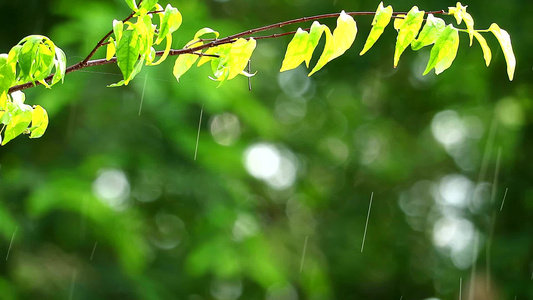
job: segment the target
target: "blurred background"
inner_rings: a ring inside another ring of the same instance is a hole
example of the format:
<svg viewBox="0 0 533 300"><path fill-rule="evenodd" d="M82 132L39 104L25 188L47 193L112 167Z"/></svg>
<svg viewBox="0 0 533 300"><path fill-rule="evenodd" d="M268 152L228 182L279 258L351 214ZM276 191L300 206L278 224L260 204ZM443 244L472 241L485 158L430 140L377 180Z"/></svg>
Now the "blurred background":
<svg viewBox="0 0 533 300"><path fill-rule="evenodd" d="M491 2L472 0L466 2L478 28L486 29L494 21L510 33L518 63L514 82L508 82L504 57L494 36L485 35L494 55L490 68L486 68L479 44L468 47L468 35L461 34L461 46L453 66L442 74L422 76L431 48L405 52L397 69L392 68L396 32L390 25L375 46L362 57L358 55L369 32L372 17L356 17L360 31L352 48L309 79L305 68L278 73L290 36L259 41L252 59L252 92L244 75L221 86L209 79L210 67L194 68L178 82L172 77L173 57L161 66L145 68L128 87L106 88L122 78L116 65L96 67L69 74L64 83L48 90L40 86L26 91L27 102L47 108L51 123L42 139L32 140L21 136L0 149L0 299L266 299L271 300L336 299L533 299L533 121L532 48L533 2L515 0ZM0 52L5 52L29 34L45 34L66 52L69 65L79 62L111 28L113 19L124 19L130 13L124 1L66 0L1 1ZM174 48L181 48L201 27L212 27L224 36L284 20L339 11L375 11L379 1L242 0L194 1L163 1L180 9L185 22L174 35ZM408 11L414 4L427 11L456 6L454 1L389 1L396 11ZM277 33L295 30L297 26L271 31ZM336 20L324 20L332 28Z"/></svg>

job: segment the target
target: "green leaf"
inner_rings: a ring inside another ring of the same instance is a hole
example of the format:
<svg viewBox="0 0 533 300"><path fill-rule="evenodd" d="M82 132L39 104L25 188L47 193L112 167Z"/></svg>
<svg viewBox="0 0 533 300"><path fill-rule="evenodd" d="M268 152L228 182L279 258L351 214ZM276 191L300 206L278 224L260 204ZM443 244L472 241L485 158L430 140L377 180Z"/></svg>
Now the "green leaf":
<svg viewBox="0 0 533 300"><path fill-rule="evenodd" d="M308 48L309 42L309 33L299 28L291 41L288 45L282 65L280 72L293 69L297 67L304 62L307 55Z"/></svg>
<svg viewBox="0 0 533 300"><path fill-rule="evenodd" d="M59 47L55 47L55 58L54 62L55 68L55 73L52 81L52 85L60 81L60 80L63 82L66 71L66 56L64 52Z"/></svg>
<svg viewBox="0 0 533 300"><path fill-rule="evenodd" d="M33 35L23 39L19 44L22 44L22 48L21 48L19 53L18 58L21 74L21 75L25 80L34 81L32 74L32 68L38 54L39 50L39 46L43 36L37 36Z"/></svg>
<svg viewBox="0 0 533 300"><path fill-rule="evenodd" d="M169 34L173 33L175 31L181 26L182 22L182 16L180 12L175 8L168 4L165 9L164 14L159 14L160 18L160 23L159 34L155 44L160 44L165 37Z"/></svg>
<svg viewBox="0 0 533 300"><path fill-rule="evenodd" d="M396 68L401 55L404 51L411 43L414 40L420 29L423 21L425 11L419 11L417 6L414 6L408 13L405 19L401 25L398 33L397 40L395 48L394 61L394 67Z"/></svg>
<svg viewBox="0 0 533 300"><path fill-rule="evenodd" d="M510 82L513 80L516 63L516 59L512 47L510 35L505 30L500 28L496 23L492 23L488 30L492 32L498 40L501 46L507 65L507 71Z"/></svg>
<svg viewBox="0 0 533 300"><path fill-rule="evenodd" d="M429 61L425 71L424 71L423 75L425 75L433 68L435 68L435 72L437 75L441 73L449 67L453 61L455 59L459 44L459 39L458 30L456 29L450 24L443 31L440 36L437 40L432 48Z"/></svg>
<svg viewBox="0 0 533 300"><path fill-rule="evenodd" d="M122 72L124 79L124 84L127 85L131 79L135 76L134 71L136 68L136 64L139 59L141 45L138 32L136 28L131 28L133 29L124 31L117 48L117 63Z"/></svg>
<svg viewBox="0 0 533 300"><path fill-rule="evenodd" d="M122 37L124 24L122 21L113 20L113 30L115 37L116 42L119 43Z"/></svg>
<svg viewBox="0 0 533 300"><path fill-rule="evenodd" d="M154 8L158 1L159 0L143 0L139 9L141 10L145 10L146 12L150 11Z"/></svg>
<svg viewBox="0 0 533 300"><path fill-rule="evenodd" d="M135 0L125 0L126 4L129 6L132 11L137 11L138 9L137 5Z"/></svg>
<svg viewBox="0 0 533 300"><path fill-rule="evenodd" d="M310 76L322 68L325 64L341 55L350 48L354 41L357 33L357 28L356 23L353 18L342 11L340 15L337 19L337 26L332 35L327 27L326 30L326 44L323 52L316 65L308 76Z"/></svg>
<svg viewBox="0 0 533 300"><path fill-rule="evenodd" d="M492 56L491 51L485 39L479 32L475 31L474 34L474 36L479 43L482 49L485 61L486 63L487 68L490 64Z"/></svg>
<svg viewBox="0 0 533 300"><path fill-rule="evenodd" d="M16 71L16 66L14 63L10 63L8 59L8 54L0 54L0 94L7 92L12 85L15 81ZM0 102L0 110L4 107Z"/></svg>
<svg viewBox="0 0 533 300"><path fill-rule="evenodd" d="M433 44L437 40L439 36L446 27L445 23L442 19L434 17L432 14L428 14L426 22L419 35L417 39L412 42L411 45L412 50L418 50L425 46Z"/></svg>
<svg viewBox="0 0 533 300"><path fill-rule="evenodd" d="M10 141L27 130L30 123L32 119L32 113L31 109L27 110L16 109L10 113L12 113L10 121L7 125L5 129L4 140L3 138L2 145L6 144Z"/></svg>
<svg viewBox="0 0 533 300"><path fill-rule="evenodd" d="M49 122L48 115L45 109L38 105L36 105L33 110L32 115L32 126L30 129L31 133L30 138L38 138L42 136L45 132L47 128Z"/></svg>
<svg viewBox="0 0 533 300"><path fill-rule="evenodd" d="M383 5L383 1L379 5L373 20L372 23L372 28L370 33L366 41L362 51L361 50L360 55L362 55L368 51L374 44L379 38L382 34L385 28L389 23L392 17L393 9L390 5L385 8Z"/></svg>

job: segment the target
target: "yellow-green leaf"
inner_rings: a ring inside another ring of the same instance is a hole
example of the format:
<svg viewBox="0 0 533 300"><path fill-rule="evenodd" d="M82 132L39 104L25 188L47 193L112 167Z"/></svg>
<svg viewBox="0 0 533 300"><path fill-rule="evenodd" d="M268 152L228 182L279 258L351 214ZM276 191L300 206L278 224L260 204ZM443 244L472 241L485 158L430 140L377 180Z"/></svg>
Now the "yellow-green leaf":
<svg viewBox="0 0 533 300"><path fill-rule="evenodd" d="M169 53L171 49L172 41L172 35L170 34L169 33L166 37L167 43L166 41L166 46L163 54L157 62L149 64L152 65L157 65L163 62L167 58Z"/></svg>
<svg viewBox="0 0 533 300"><path fill-rule="evenodd" d="M179 55L175 62L173 70L173 74L176 78L178 82L182 75L187 72L196 61L198 58L198 56L193 54L182 54L180 55ZM198 42L194 43L194 41L190 41L192 42L191 46L192 48L203 44L202 42Z"/></svg>
<svg viewBox="0 0 533 300"><path fill-rule="evenodd" d="M423 74L426 75L431 69L435 68L435 72L437 75L441 73L449 67L453 61L455 59L459 44L459 37L458 32L450 23L443 31L440 36L437 40L432 48L429 61L426 69Z"/></svg>
<svg viewBox="0 0 533 300"><path fill-rule="evenodd" d="M330 57L332 57L334 50L334 46L333 37L329 28L325 26L324 31L326 36L326 40L325 44L324 49L320 57L315 66L309 74L308 76L310 76L319 70L326 64L330 61Z"/></svg>
<svg viewBox="0 0 533 300"><path fill-rule="evenodd" d="M313 53L316 47L317 46L322 35L327 26L323 25L316 21L314 21L310 29L309 34L308 42L305 59L306 66L309 67L309 64L312 58Z"/></svg>
<svg viewBox="0 0 533 300"><path fill-rule="evenodd" d="M355 20L349 15L342 11L340 15L337 19L337 26L333 32L334 52L330 60L338 57L345 53L352 45L355 39L357 32L357 28Z"/></svg>
<svg viewBox="0 0 533 300"><path fill-rule="evenodd" d="M420 49L425 46L433 44L437 39L446 26L444 21L442 19L434 17L432 14L428 14L427 20L418 37L418 38L411 43L411 48L416 51Z"/></svg>
<svg viewBox="0 0 533 300"><path fill-rule="evenodd" d="M141 43L137 29L133 27L133 29L124 31L117 47L116 55L117 57L117 63L122 72L124 79L124 84L127 85L134 75L134 72L136 68L136 64L138 61L141 47Z"/></svg>
<svg viewBox="0 0 533 300"><path fill-rule="evenodd" d="M468 6L464 6L459 2L457 2L455 7L449 7L449 11L448 14L454 16L457 22L457 24L462 24L460 23L464 20L467 27L467 32L469 33L470 41L470 46L472 45L474 33L474 21L471 15L466 11L467 7Z"/></svg>
<svg viewBox="0 0 533 300"><path fill-rule="evenodd" d="M194 37L194 40L198 40L199 39L204 35L209 34L213 34L215 37L215 39L219 37L219 33L216 31L210 28L203 28L198 31L197 32Z"/></svg>
<svg viewBox="0 0 533 300"><path fill-rule="evenodd" d="M6 125L4 137L2 141L2 145L4 145L16 137L24 132L28 127L32 119L32 110L16 110L11 117L9 124Z"/></svg>
<svg viewBox="0 0 533 300"><path fill-rule="evenodd" d="M374 44L379 38L382 34L385 28L389 23L392 17L393 9L390 5L385 8L383 5L383 1L379 5L373 20L372 23L372 28L370 33L366 41L362 51L361 50L360 55L362 55L368 51Z"/></svg>
<svg viewBox="0 0 533 300"><path fill-rule="evenodd" d="M354 19L343 11L342 11L337 20L337 26L332 35L328 27L325 28L326 36L326 44L322 54L314 68L308 76L310 76L319 70L330 61L342 55L350 48L354 41L357 33L357 27Z"/></svg>
<svg viewBox="0 0 533 300"><path fill-rule="evenodd" d="M395 30L398 31L400 31L399 30L405 21L405 17L407 17L403 14L398 14L400 15L397 15L394 21L393 25Z"/></svg>
<svg viewBox="0 0 533 300"><path fill-rule="evenodd" d="M293 38L289 44L287 48L280 72L293 69L299 66L303 62L304 62L307 55L309 40L309 33L305 31L300 28L299 27Z"/></svg>
<svg viewBox="0 0 533 300"><path fill-rule="evenodd" d="M404 51L411 43L414 40L420 29L422 24L425 12L423 11L419 11L417 6L414 6L408 13L404 21L401 25L398 32L397 40L395 48L394 61L394 67L396 68L401 55Z"/></svg>
<svg viewBox="0 0 533 300"><path fill-rule="evenodd" d="M228 80L232 79L242 72L247 65L252 54L256 46L256 41L251 37L248 41L244 39L239 39L233 43L229 54L228 61L229 72L228 76Z"/></svg>
<svg viewBox="0 0 533 300"><path fill-rule="evenodd" d="M32 115L32 121L30 130L31 132L30 138L38 138L42 136L46 130L46 129L48 125L49 121L47 113L45 109L38 105L36 105L33 110Z"/></svg>
<svg viewBox="0 0 533 300"><path fill-rule="evenodd" d="M485 61L486 63L487 68L490 64L492 56L491 51L485 39L479 32L475 31L474 34L474 36L479 43L482 49Z"/></svg>
<svg viewBox="0 0 533 300"><path fill-rule="evenodd" d="M513 80L516 63L516 59L512 47L511 40L510 36L506 30L502 29L496 24L492 23L489 29L495 36L498 40L501 46L507 65L507 71L510 82Z"/></svg>
<svg viewBox="0 0 533 300"><path fill-rule="evenodd" d="M106 60L108 61L115 55L116 49L115 43L113 38L111 36L108 41L106 52Z"/></svg>
<svg viewBox="0 0 533 300"><path fill-rule="evenodd" d="M158 14L160 18L160 26L157 40L156 40L155 44L160 44L165 37L169 34L173 33L175 31L181 26L182 22L182 16L180 12L169 4L168 3L163 14Z"/></svg>

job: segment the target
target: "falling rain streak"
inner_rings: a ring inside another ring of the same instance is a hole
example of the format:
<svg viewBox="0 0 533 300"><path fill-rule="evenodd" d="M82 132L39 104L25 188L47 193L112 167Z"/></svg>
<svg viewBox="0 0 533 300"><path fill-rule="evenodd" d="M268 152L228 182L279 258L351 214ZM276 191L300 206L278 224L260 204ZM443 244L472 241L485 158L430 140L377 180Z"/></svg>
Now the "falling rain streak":
<svg viewBox="0 0 533 300"><path fill-rule="evenodd" d="M300 272L299 270L300 274L302 272L305 258L307 246L308 241L308 237L310 236L306 236L305 240L304 245L301 261L300 266Z"/></svg>
<svg viewBox="0 0 533 300"><path fill-rule="evenodd" d="M194 159L196 162L197 157L197 153L198 149L199 139L201 127L203 114L203 105L202 105L200 113L199 123L198 128L196 141L195 150Z"/></svg>
<svg viewBox="0 0 533 300"><path fill-rule="evenodd" d="M143 88L141 96L140 104L138 114L140 117L141 113L142 107L145 94L145 91L148 77L146 74L144 81Z"/></svg>
<svg viewBox="0 0 533 300"><path fill-rule="evenodd" d="M500 211L502 211L505 201L508 190L508 188L506 188L503 198L502 203L500 209Z"/></svg>
<svg viewBox="0 0 533 300"><path fill-rule="evenodd" d="M364 249L364 245L366 236L367 229L370 213L373 197L373 193L372 191L369 206L366 222L364 232L362 243L361 252L362 253Z"/></svg>
<svg viewBox="0 0 533 300"><path fill-rule="evenodd" d="M91 262L92 261L95 251L95 250L97 246L97 243L99 242L96 241L93 248L90 258Z"/></svg>
<svg viewBox="0 0 533 300"><path fill-rule="evenodd" d="M18 229L18 227L16 227L13 233L10 243L7 253L6 257L6 261L7 261L11 250L12 246L16 233Z"/></svg>

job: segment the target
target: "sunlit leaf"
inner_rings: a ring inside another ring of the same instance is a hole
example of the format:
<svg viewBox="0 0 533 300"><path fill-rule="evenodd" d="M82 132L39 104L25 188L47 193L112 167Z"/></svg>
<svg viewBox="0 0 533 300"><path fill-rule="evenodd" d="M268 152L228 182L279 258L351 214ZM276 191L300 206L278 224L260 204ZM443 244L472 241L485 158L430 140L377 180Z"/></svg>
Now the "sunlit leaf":
<svg viewBox="0 0 533 300"><path fill-rule="evenodd" d="M334 46L333 37L329 28L325 26L324 30L326 37L326 41L323 52L322 53L318 61L313 69L309 74L308 76L310 76L319 70L326 64L328 63L330 58L333 54L334 50Z"/></svg>
<svg viewBox="0 0 533 300"><path fill-rule="evenodd" d="M308 43L306 53L307 53L305 59L306 66L309 67L309 64L312 58L313 53L315 49L318 44L321 37L324 31L327 27L326 25L323 25L316 21L312 23L312 25L309 32Z"/></svg>
<svg viewBox="0 0 533 300"><path fill-rule="evenodd" d="M390 5L385 8L383 5L383 1L379 5L373 20L372 23L372 28L370 33L366 41L362 51L361 50L360 55L362 55L368 51L374 44L379 38L382 34L385 28L389 23L392 17L393 9Z"/></svg>
<svg viewBox="0 0 533 300"><path fill-rule="evenodd" d="M516 63L516 59L513 50L510 36L506 30L500 28L496 23L492 23L489 29L495 36L500 44L507 64L507 71L510 82L513 80Z"/></svg>
<svg viewBox="0 0 533 300"><path fill-rule="evenodd" d="M326 27L326 45L322 54L314 68L308 76L310 76L323 67L328 62L342 55L350 48L354 41L357 33L357 27L354 19L343 11L337 19L337 26L332 35Z"/></svg>
<svg viewBox="0 0 533 300"><path fill-rule="evenodd" d="M4 137L2 141L2 145L4 145L16 137L24 132L28 127L32 119L32 110L24 110L16 109L18 110L12 111L12 115L9 124L6 125Z"/></svg>
<svg viewBox="0 0 533 300"><path fill-rule="evenodd" d="M169 53L171 49L172 43L172 35L170 34L168 34L166 38L166 46L163 54L157 62L150 64L153 65L157 65L163 62L167 58Z"/></svg>
<svg viewBox="0 0 533 300"><path fill-rule="evenodd" d="M393 23L394 28L396 31L400 31L399 30L405 21L405 19L406 15L404 14L398 14L400 15L396 15L396 17Z"/></svg>
<svg viewBox="0 0 533 300"><path fill-rule="evenodd" d="M464 20L467 27L467 32L469 33L470 41L470 46L472 45L474 33L474 21L471 15L466 11L467 7L468 6L464 6L459 2L457 2L455 7L449 7L449 9L448 14L454 16L457 22L457 24L462 24L460 23Z"/></svg>
<svg viewBox="0 0 533 300"><path fill-rule="evenodd" d="M30 129L31 133L30 138L38 138L42 136L45 132L49 122L48 117L48 115L45 109L38 105L36 105L33 110L32 114L32 118L31 127Z"/></svg>
<svg viewBox="0 0 533 300"><path fill-rule="evenodd" d="M203 36L207 34L213 34L215 38L215 39L219 37L219 32L216 31L210 28L203 28L199 30L198 30L194 37L194 40L198 40L199 39Z"/></svg>
<svg viewBox="0 0 533 300"><path fill-rule="evenodd" d="M182 23L182 16L180 12L175 8L168 4L165 9L164 14L160 15L160 23L159 34L155 44L159 44L167 35L172 33L180 27Z"/></svg>
<svg viewBox="0 0 533 300"><path fill-rule="evenodd" d="M52 82L52 84L54 84L61 80L63 82L66 71L66 56L64 52L59 47L55 47L55 59L54 63L55 65L55 73Z"/></svg>
<svg viewBox="0 0 533 300"><path fill-rule="evenodd" d="M458 32L450 23L443 31L440 36L437 40L432 48L429 61L426 69L423 74L426 75L431 69L435 68L435 72L437 75L441 73L449 67L452 63L456 56L459 44L459 37Z"/></svg>
<svg viewBox="0 0 533 300"><path fill-rule="evenodd" d="M136 29L134 27L133 29L124 31L121 39L118 45L116 53L117 59L117 63L122 72L124 79L124 84L127 85L134 75L133 75L136 63L138 62L139 58L141 44L139 39L139 35Z"/></svg>
<svg viewBox="0 0 533 300"><path fill-rule="evenodd" d="M287 48L280 72L293 69L297 67L302 63L303 63L307 55L308 46L309 38L309 33L299 28L292 39Z"/></svg>
<svg viewBox="0 0 533 300"><path fill-rule="evenodd" d="M16 68L15 64L9 62L8 59L8 54L0 54L0 94L4 93L2 92L7 92L8 90L15 81L16 72ZM4 108L3 107L2 103L0 103L0 109Z"/></svg>
<svg viewBox="0 0 533 300"><path fill-rule="evenodd" d="M126 4L129 6L132 11L137 11L138 8L137 7L136 0L125 0Z"/></svg>
<svg viewBox="0 0 533 300"><path fill-rule="evenodd" d="M414 6L408 13L404 21L401 25L398 32L397 40L395 48L394 61L394 67L397 67L399 59L401 55L404 51L411 43L414 40L420 29L423 21L424 15L424 11L419 11L417 6Z"/></svg>
<svg viewBox="0 0 533 300"><path fill-rule="evenodd" d="M190 54L183 54L179 55L175 62L173 70L173 74L178 82L183 74L186 73L197 60L198 59L198 55ZM203 44L202 42L198 42L190 41L194 43L190 47L194 47L199 46Z"/></svg>
<svg viewBox="0 0 533 300"><path fill-rule="evenodd" d="M111 36L108 41L106 52L106 60L108 61L114 56L116 52L116 48L114 39Z"/></svg>
<svg viewBox="0 0 533 300"><path fill-rule="evenodd" d="M227 80L230 80L242 73L242 72L246 67L254 50L256 46L256 40L252 38L248 40L242 39L238 39L236 42L232 43L231 49L229 54L228 61L227 66L228 64L229 71Z"/></svg>
<svg viewBox="0 0 533 300"><path fill-rule="evenodd" d="M151 11L154 7L157 4L158 0L143 0L139 9L149 11Z"/></svg>
<svg viewBox="0 0 533 300"><path fill-rule="evenodd" d="M434 43L445 28L446 27L445 23L442 19L434 17L432 14L428 14L426 22L419 35L418 34L418 38L411 43L411 48L416 51L426 46Z"/></svg>
<svg viewBox="0 0 533 300"><path fill-rule="evenodd" d="M33 65L35 61L38 54L39 45L42 39L42 36L29 36L21 41L19 44L23 43L19 53L18 58L20 69L22 76L26 78L31 81L34 81L32 74L32 67L35 68Z"/></svg>
<svg viewBox="0 0 533 300"><path fill-rule="evenodd" d="M492 56L491 51L484 37L478 32L474 32L474 36L479 43L482 49L484 57L486 63L487 68L490 64Z"/></svg>
<svg viewBox="0 0 533 300"><path fill-rule="evenodd" d="M122 21L113 20L113 30L115 37L116 42L119 43L122 37L124 24Z"/></svg>

